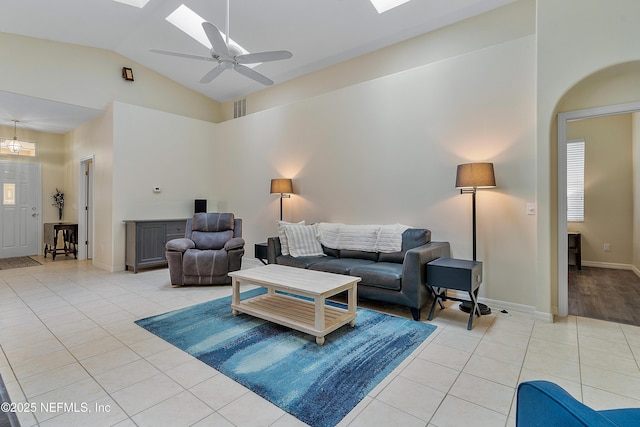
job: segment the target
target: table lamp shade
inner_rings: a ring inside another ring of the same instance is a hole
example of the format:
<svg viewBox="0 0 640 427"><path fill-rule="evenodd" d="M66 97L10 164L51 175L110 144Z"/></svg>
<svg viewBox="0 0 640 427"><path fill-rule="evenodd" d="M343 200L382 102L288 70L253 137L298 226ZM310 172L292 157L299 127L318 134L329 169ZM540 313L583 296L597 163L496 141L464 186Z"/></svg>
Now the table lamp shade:
<svg viewBox="0 0 640 427"><path fill-rule="evenodd" d="M292 183L292 179L279 178L281 179L271 179L270 193L293 193Z"/></svg>
<svg viewBox="0 0 640 427"><path fill-rule="evenodd" d="M470 163L466 164L457 165L456 188L470 188L495 187L496 185L493 163Z"/></svg>

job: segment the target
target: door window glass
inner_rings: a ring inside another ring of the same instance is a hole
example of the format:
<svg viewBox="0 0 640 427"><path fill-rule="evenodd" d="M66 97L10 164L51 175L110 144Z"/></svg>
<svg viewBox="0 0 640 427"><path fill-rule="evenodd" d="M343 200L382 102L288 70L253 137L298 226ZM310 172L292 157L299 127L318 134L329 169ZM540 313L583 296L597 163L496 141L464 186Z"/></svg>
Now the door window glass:
<svg viewBox="0 0 640 427"><path fill-rule="evenodd" d="M14 205L16 204L15 193L15 183L4 183L3 186L3 204L6 205Z"/></svg>

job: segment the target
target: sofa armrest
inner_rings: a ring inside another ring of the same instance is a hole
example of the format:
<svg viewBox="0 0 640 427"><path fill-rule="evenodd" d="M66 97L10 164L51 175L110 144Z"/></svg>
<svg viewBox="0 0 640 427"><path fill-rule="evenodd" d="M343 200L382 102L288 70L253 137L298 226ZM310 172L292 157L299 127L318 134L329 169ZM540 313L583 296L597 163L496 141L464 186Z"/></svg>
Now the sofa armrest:
<svg viewBox="0 0 640 427"><path fill-rule="evenodd" d="M245 242L243 238L236 237L229 240L225 243L224 248L227 251L229 251L237 249L244 248Z"/></svg>
<svg viewBox="0 0 640 427"><path fill-rule="evenodd" d="M268 264L276 264L276 258L282 254L281 250L281 246L279 237L269 237L267 240L267 260Z"/></svg>
<svg viewBox="0 0 640 427"><path fill-rule="evenodd" d="M406 252L403 264L402 293L406 295L411 301L419 302L420 306L426 302L429 294L426 284L427 284L426 267L427 263L438 258L446 257L450 257L450 246L449 242L431 242L411 249Z"/></svg>
<svg viewBox="0 0 640 427"><path fill-rule="evenodd" d="M192 240L185 238L179 238L177 239L173 239L167 242L165 247L167 251L185 252L186 250L195 248L195 244Z"/></svg>

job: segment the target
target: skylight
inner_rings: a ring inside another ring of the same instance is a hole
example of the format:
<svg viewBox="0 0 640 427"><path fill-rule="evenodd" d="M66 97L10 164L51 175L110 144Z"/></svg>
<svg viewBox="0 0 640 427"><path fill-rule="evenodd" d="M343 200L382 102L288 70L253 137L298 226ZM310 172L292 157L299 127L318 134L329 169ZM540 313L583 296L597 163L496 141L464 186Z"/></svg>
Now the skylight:
<svg viewBox="0 0 640 427"><path fill-rule="evenodd" d="M166 20L210 50L212 47L202 27L202 23L206 21L196 13L183 4L182 4L166 18ZM241 51L241 54L250 53L229 37L229 44L233 45ZM222 36L226 41L226 35L221 31Z"/></svg>
<svg viewBox="0 0 640 427"><path fill-rule="evenodd" d="M132 6L140 8L142 8L151 0L114 0L114 1Z"/></svg>
<svg viewBox="0 0 640 427"><path fill-rule="evenodd" d="M375 7L379 14L383 13L391 9L406 3L411 0L370 0L374 7Z"/></svg>

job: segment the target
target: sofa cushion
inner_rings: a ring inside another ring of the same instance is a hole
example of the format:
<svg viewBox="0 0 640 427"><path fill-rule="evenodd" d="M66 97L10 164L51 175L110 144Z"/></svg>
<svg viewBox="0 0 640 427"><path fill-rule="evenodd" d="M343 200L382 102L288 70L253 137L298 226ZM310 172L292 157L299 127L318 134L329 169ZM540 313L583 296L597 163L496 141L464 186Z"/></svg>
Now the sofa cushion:
<svg viewBox="0 0 640 427"><path fill-rule="evenodd" d="M313 265L319 263L323 263L333 258L325 256L312 256L294 257L290 255L280 255L276 257L276 264L293 267L302 268L309 268Z"/></svg>
<svg viewBox="0 0 640 427"><path fill-rule="evenodd" d="M322 247L325 255L337 258L340 256L340 250L338 249L330 248L323 245Z"/></svg>
<svg viewBox="0 0 640 427"><path fill-rule="evenodd" d="M183 264L183 274L186 276L202 276L207 277L225 275L228 269L228 259L227 252L223 250L207 250L189 249L184 253Z"/></svg>
<svg viewBox="0 0 640 427"><path fill-rule="evenodd" d="M322 246L317 238L317 226L313 225L288 225L284 227L288 242L290 255L294 257L307 256L315 256L324 255Z"/></svg>
<svg viewBox="0 0 640 427"><path fill-rule="evenodd" d="M340 249L340 258L362 259L374 261L378 261L378 253L376 252L360 251L354 250Z"/></svg>
<svg viewBox="0 0 640 427"><path fill-rule="evenodd" d="M350 270L350 275L357 276L362 279L359 285L368 286L393 290L401 290L402 280L403 265L398 263L378 262L370 264L355 267Z"/></svg>
<svg viewBox="0 0 640 427"><path fill-rule="evenodd" d="M297 223L292 223L284 221L278 221L277 225L278 235L280 241L281 251L282 255L290 255L289 249L289 245L287 236L285 232L285 227L289 225L306 225L304 220Z"/></svg>
<svg viewBox="0 0 640 427"><path fill-rule="evenodd" d="M318 263L314 264L309 267L310 270L314 270L328 272L338 274L349 275L352 269L356 267L375 263L375 261L361 259L349 258L339 258L337 259L331 259L325 262Z"/></svg>
<svg viewBox="0 0 640 427"><path fill-rule="evenodd" d="M429 243L431 240L431 233L429 229L415 228L411 228L404 231L402 235L402 250L398 252L388 253L380 253L378 260L381 262L386 262L403 263L406 252L407 251L416 247Z"/></svg>
<svg viewBox="0 0 640 427"><path fill-rule="evenodd" d="M194 243L196 248L204 250L210 249L217 250L222 249L227 241L233 238L233 231L231 230L214 232L210 232L196 231L194 230L191 235L191 239Z"/></svg>
<svg viewBox="0 0 640 427"><path fill-rule="evenodd" d="M193 215L192 224L192 231L214 232L230 230L234 230L234 214L230 213L197 213Z"/></svg>

